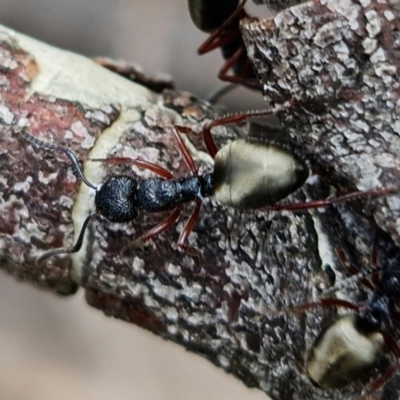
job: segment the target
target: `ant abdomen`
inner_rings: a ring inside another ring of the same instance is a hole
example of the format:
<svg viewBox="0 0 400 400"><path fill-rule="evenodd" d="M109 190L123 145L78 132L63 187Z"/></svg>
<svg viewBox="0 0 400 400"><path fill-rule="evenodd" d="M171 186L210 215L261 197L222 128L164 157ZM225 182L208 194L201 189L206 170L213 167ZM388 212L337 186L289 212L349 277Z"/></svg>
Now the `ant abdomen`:
<svg viewBox="0 0 400 400"><path fill-rule="evenodd" d="M371 332L358 329L357 324L357 316L353 314L348 314L341 317L322 331L315 341L310 351L306 364L306 373L312 383L316 386L322 389L332 389L344 387L361 376L362 373L367 372L376 363L377 355L381 351L384 344L384 339L381 333L376 331Z"/></svg>
<svg viewBox="0 0 400 400"><path fill-rule="evenodd" d="M215 157L214 176L214 196L218 202L227 206L242 209L258 209L275 203L292 193L303 185L309 174L309 170L305 162L294 154L283 148L271 145L267 142L246 140L242 139L231 142L220 149Z"/></svg>
<svg viewBox="0 0 400 400"><path fill-rule="evenodd" d="M361 284L374 291L367 301L362 303L353 303L339 298L323 297L314 302L303 304L295 307L296 312L302 312L314 307L337 307L353 310L351 314L343 315L322 330L312 345L306 362L305 369L308 377L315 386L324 389L335 389L343 387L364 378L364 374L373 368L377 364L385 344L397 361L387 367L367 386L365 393L372 394L389 380L397 370L400 364L400 347L388 330L394 326L394 321L399 321L399 315L394 306L398 301L400 292L396 290L390 290L393 285L397 288L397 278L399 274L398 255L392 260L386 260L386 266L378 265L378 259L375 244L371 256L371 267L363 271L358 271L357 267L349 263L345 254L342 249L338 249L337 253L343 264L352 276L348 281L352 282L354 277L358 277ZM365 278L372 274L371 280ZM376 275L383 270L380 276Z"/></svg>
<svg viewBox="0 0 400 400"><path fill-rule="evenodd" d="M237 8L240 0L221 1L211 0L188 0L189 11L193 22L197 27L199 29L205 32L210 32L220 27L230 15L232 15Z"/></svg>

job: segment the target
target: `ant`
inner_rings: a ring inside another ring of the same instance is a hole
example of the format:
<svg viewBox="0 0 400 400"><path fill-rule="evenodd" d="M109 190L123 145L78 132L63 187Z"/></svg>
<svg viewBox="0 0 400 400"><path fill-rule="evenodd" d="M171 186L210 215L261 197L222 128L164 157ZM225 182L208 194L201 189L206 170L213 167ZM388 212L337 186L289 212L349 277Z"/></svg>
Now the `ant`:
<svg viewBox="0 0 400 400"><path fill-rule="evenodd" d="M377 253L375 243L371 255L371 268L366 272L358 273L358 269L349 263L343 249L336 250L342 263L353 276L349 280L353 277L358 277L361 283L373 292L368 301L361 304L357 304L337 298L322 298L315 302L294 307L294 312L301 312L314 307L325 307L329 306L346 308L355 311L355 313L343 315L320 333L313 344L306 362L306 373L311 382L316 386L323 389L333 389L346 386L358 378L375 364L384 344L390 349L396 358L396 363L391 365L377 378L370 385L368 394L375 392L395 373L399 366L400 356L400 347L390 335L385 331L385 327L392 326L393 320L400 321L400 313L395 311L395 303L400 299L400 266L398 257L389 258L384 269L377 266ZM372 274L372 281L365 278ZM381 272L380 278L376 275Z"/></svg>
<svg viewBox="0 0 400 400"><path fill-rule="evenodd" d="M193 22L199 29L210 34L204 43L202 43L198 49L198 54L202 55L220 47L223 57L226 61L218 73L218 78L223 81L237 84L241 84L251 89L257 90L261 90L261 85L258 81L252 65L247 55L247 51L242 38L239 26L240 20L250 16L244 11L244 6L247 0L242 0L239 5L239 0L188 0L190 14ZM229 70L232 70L233 74L228 74Z"/></svg>
<svg viewBox="0 0 400 400"><path fill-rule="evenodd" d="M259 117L271 115L288 106L289 102L270 111L255 111L227 116L215 119L204 126L202 131L205 145L214 161L214 169L212 173L199 174L197 167L179 132L184 134L193 133L190 128L175 125L170 130L191 173L188 177L175 178L171 172L160 166L143 160L119 157L104 160L111 164L130 163L140 168L149 170L159 176L145 179L127 175L112 175L99 187L89 182L84 175L74 152L64 147L45 142L33 136L24 129L21 133L24 139L37 146L65 153L70 160L75 174L89 187L96 191L95 200L96 212L89 215L84 222L77 241L72 248L52 250L41 256L40 260L56 254L69 254L78 252L82 245L85 231L91 219L96 215L100 215L112 222L124 223L134 220L141 211L152 213L174 210L171 215L153 228L135 240L135 244L140 244L154 237L172 226L178 218L185 203L195 201L195 207L178 240L177 246L190 253L197 253L196 249L191 248L186 242L199 216L201 205L205 198L212 196L222 205L245 210L263 209L268 210L300 210L323 207L331 204L369 196L381 196L393 193L395 188L385 188L351 193L340 197L307 202L280 205L276 203L295 191L303 185L310 173L304 160L287 148L265 137L265 127L258 126L250 132L248 137L230 142L218 150L211 135L211 128L244 121L250 117ZM100 159L90 161L105 161Z"/></svg>

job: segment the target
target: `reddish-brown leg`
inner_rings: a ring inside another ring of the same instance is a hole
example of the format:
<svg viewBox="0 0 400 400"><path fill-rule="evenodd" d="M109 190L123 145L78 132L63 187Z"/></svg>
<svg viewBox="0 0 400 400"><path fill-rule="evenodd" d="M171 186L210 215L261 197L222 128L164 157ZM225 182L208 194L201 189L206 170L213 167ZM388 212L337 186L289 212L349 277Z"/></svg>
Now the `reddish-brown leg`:
<svg viewBox="0 0 400 400"><path fill-rule="evenodd" d="M218 151L218 149L210 133L211 127L208 131L206 127L203 130L203 136L204 140L207 150L213 159L214 159ZM191 133L195 135L196 133L188 127L175 125L176 130L184 134L189 134Z"/></svg>
<svg viewBox="0 0 400 400"><path fill-rule="evenodd" d="M344 253L343 249L337 247L336 251L340 260L343 265L349 272L351 276L356 275L360 272L359 269L354 266L354 265L350 264L345 253ZM373 291L375 288L368 279L364 278L360 280L362 284L368 288Z"/></svg>
<svg viewBox="0 0 400 400"><path fill-rule="evenodd" d="M278 112L291 106L292 106L295 101L296 100L292 99L270 110L258 110L235 114L219 118L213 120L209 123L204 126L203 131L203 136L206 147L212 158L215 158L218 150L212 137L211 133L211 129L217 126L219 126L243 122L248 118L253 117L263 117L273 115ZM190 128L188 132L181 131L184 133L188 133L191 132Z"/></svg>
<svg viewBox="0 0 400 400"><path fill-rule="evenodd" d="M394 320L400 322L400 312L392 311L391 316L392 320Z"/></svg>
<svg viewBox="0 0 400 400"><path fill-rule="evenodd" d="M205 54L223 46L227 44L236 38L239 33L238 29L233 29L225 33L221 36L218 35L221 33L221 27L216 30L210 34L210 35L199 47L197 51L198 54L201 55Z"/></svg>
<svg viewBox="0 0 400 400"><path fill-rule="evenodd" d="M196 204L195 208L192 213L181 234L178 241L178 246L187 252L191 254L198 254L199 252L198 250L193 247L186 245L185 243L191 232L199 216L201 205L201 200L196 200Z"/></svg>
<svg viewBox="0 0 400 400"><path fill-rule="evenodd" d="M239 5L235 11L220 27L210 34L210 36L202 43L198 49L198 54L201 55L211 51L228 43L236 37L234 36L240 35L239 24L233 29L228 31L228 33L224 33L224 30L236 19L239 21L248 15L242 10L247 0L243 0Z"/></svg>
<svg viewBox="0 0 400 400"><path fill-rule="evenodd" d="M385 332L380 332L384 339L385 343L392 352L396 358L396 363L391 365L376 379L370 384L366 394L362 396L362 399L366 398L366 397L374 392L381 387L384 383L388 381L397 370L399 368L400 356L400 349L398 345L394 339L390 335Z"/></svg>
<svg viewBox="0 0 400 400"><path fill-rule="evenodd" d="M173 175L169 171L157 164L151 163L147 161L142 160L138 158L134 159L126 157L113 157L105 159L90 159L90 161L101 161L106 162L109 164L133 164L140 168L149 170L155 173L163 178L167 180L173 179Z"/></svg>
<svg viewBox="0 0 400 400"><path fill-rule="evenodd" d="M227 45L232 42L239 43L237 50L225 63L220 70L218 76L220 80L237 84L242 84L256 90L261 90L262 86L258 80L254 76L254 70L252 64L248 59L241 67L240 75L228 74L229 70L234 67L243 55L247 51L241 37L241 33L239 27L239 21L244 18L249 17L243 8L247 0L243 0L235 11L219 28L214 31L198 49L198 54L202 55L215 49Z"/></svg>
<svg viewBox="0 0 400 400"><path fill-rule="evenodd" d="M178 218L183 208L183 205L179 205L171 215L160 223L148 231L138 238L134 240L134 246L138 246L156 236L167 229L173 225Z"/></svg>
<svg viewBox="0 0 400 400"><path fill-rule="evenodd" d="M282 204L283 205L277 204L264 207L263 209L271 211L297 211L320 208L325 207L332 204L354 200L359 199L365 197L378 197L393 194L398 191L397 189L392 187L392 188L375 189L364 191L358 191L334 198L330 198L300 203Z"/></svg>
<svg viewBox="0 0 400 400"><path fill-rule="evenodd" d="M197 168L195 163L189 151L178 132L178 131L182 131L178 128L183 128L178 126L174 126L172 130L173 135L178 145L180 151L184 158L186 163L193 175L197 175Z"/></svg>
<svg viewBox="0 0 400 400"><path fill-rule="evenodd" d="M355 304L347 301L335 298L322 298L317 301L318 302L305 303L295 307L291 309L297 313L301 313L311 308L320 307L325 307L330 306L348 308L348 309L357 310L360 308L360 305Z"/></svg>
<svg viewBox="0 0 400 400"><path fill-rule="evenodd" d="M377 254L377 250L376 241L375 241L371 251L371 265L372 269L376 270L378 269ZM380 279L378 275L377 274L373 274L371 278L374 285L377 286L378 286Z"/></svg>
<svg viewBox="0 0 400 400"><path fill-rule="evenodd" d="M218 74L218 78L223 81L238 84L242 84L256 90L261 90L262 86L260 82L255 78L253 78L254 74L253 69L251 62L247 59L245 63L241 68L240 75L228 74L228 71L235 66L235 65L246 51L244 44L228 59L220 70Z"/></svg>

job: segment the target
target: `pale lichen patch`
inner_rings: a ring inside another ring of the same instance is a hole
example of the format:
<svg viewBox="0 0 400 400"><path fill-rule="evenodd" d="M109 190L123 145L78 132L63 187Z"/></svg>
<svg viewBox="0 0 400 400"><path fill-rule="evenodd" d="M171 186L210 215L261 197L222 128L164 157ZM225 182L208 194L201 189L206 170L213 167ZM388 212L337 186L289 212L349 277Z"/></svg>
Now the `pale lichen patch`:
<svg viewBox="0 0 400 400"><path fill-rule="evenodd" d="M104 112L99 110L94 110L96 111L89 111L85 113L85 118L94 122L97 122L105 125L109 125L110 123L110 121L107 115L108 114Z"/></svg>
<svg viewBox="0 0 400 400"><path fill-rule="evenodd" d="M372 38L376 37L381 31L381 23L380 18L378 14L375 10L370 10L365 13L365 15L368 21L366 28L369 34L369 37Z"/></svg>
<svg viewBox="0 0 400 400"><path fill-rule="evenodd" d="M370 56L371 63L375 64L383 62L387 60L387 58L386 53L382 47L380 47Z"/></svg>
<svg viewBox="0 0 400 400"><path fill-rule="evenodd" d="M0 65L2 68L3 69L8 70L12 70L17 68L18 66L18 64L16 60L12 57L10 52L6 50L2 49L0 52Z"/></svg>
<svg viewBox="0 0 400 400"><path fill-rule="evenodd" d="M391 22L392 21L395 19L395 14L390 10L385 10L383 13L383 14L387 20Z"/></svg>
<svg viewBox="0 0 400 400"><path fill-rule="evenodd" d="M2 122L3 123L7 125L11 125L14 119L14 115L10 110L10 109L5 106L0 104L0 119Z"/></svg>
<svg viewBox="0 0 400 400"><path fill-rule="evenodd" d="M368 37L369 38L365 38L362 43L366 54L371 54L376 50L378 42L377 39L372 39Z"/></svg>
<svg viewBox="0 0 400 400"><path fill-rule="evenodd" d="M21 182L18 182L14 184L13 189L15 192L19 192L26 193L28 192L31 186L32 180L33 180L31 176L27 176L25 180Z"/></svg>
<svg viewBox="0 0 400 400"><path fill-rule="evenodd" d="M60 205L61 205L66 208L69 209L73 206L74 202L70 197L63 195L61 195L59 201Z"/></svg>

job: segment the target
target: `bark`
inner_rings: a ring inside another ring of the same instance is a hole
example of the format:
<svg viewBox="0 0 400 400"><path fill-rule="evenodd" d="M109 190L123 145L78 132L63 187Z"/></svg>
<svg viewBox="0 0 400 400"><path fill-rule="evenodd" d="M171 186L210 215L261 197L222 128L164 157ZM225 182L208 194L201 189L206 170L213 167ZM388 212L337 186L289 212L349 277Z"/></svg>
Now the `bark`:
<svg viewBox="0 0 400 400"><path fill-rule="evenodd" d="M293 7L279 13L272 19L261 21L250 20L242 21L242 32L249 55L264 89L264 98L268 104L281 103L290 99L296 99L296 105L279 117L290 136L309 157L314 168L322 175L325 182L329 182L337 188L356 188L360 190L393 185L397 187L399 172L399 86L400 46L399 42L400 2L335 0L321 1L316 0ZM379 251L383 267L389 256L388 248L396 249L392 243L400 244L398 194L374 201L371 208L364 207L363 214L378 231L388 233L394 242L383 244ZM341 231L349 229L345 214L341 210L343 226L334 227L328 220L323 220L323 227L329 232L330 240ZM365 229L358 229L350 245L356 252L363 253ZM387 387L383 398L397 398L395 380ZM350 296L354 298L360 290L359 286ZM368 265L368 258L358 266ZM340 241L341 248L345 242L342 237Z"/></svg>
<svg viewBox="0 0 400 400"><path fill-rule="evenodd" d="M34 260L46 250L73 244L86 215L93 209L94 192L76 180L64 156L27 143L20 135L22 125L40 139L66 146L76 152L85 165L85 173L90 181L101 184L111 173L150 175L129 165L109 166L87 158L138 157L163 165L179 177L188 173L167 127L175 123L190 125L199 131L203 122L216 115L216 109L187 93L170 90L156 93L106 70L92 61L1 28L0 63L0 189L3 194L0 204L0 266L15 277L64 295L73 293L80 287L85 290L87 302L107 314L136 324L203 356L216 365L233 374L249 386L261 388L274 399L331 399L356 398L364 385L360 383L341 391L318 391L308 381L303 370L308 350L323 324L332 320L332 309L312 310L298 315L275 311L316 299L331 281L333 271L337 280L344 273L335 255L335 247L342 247L356 266L368 263L371 243L378 232L380 259L384 259L386 248L393 248L392 239L385 231L397 238L389 218L398 197L344 204L311 213L291 213L241 212L221 206L211 199L204 203L199 221L188 243L201 250L201 255L193 257L178 250L176 244L180 232L192 209L189 203L178 224L143 247L133 247L133 239L157 224L165 215L142 215L130 224L113 224L99 218L92 222L83 248L77 255L53 257L38 265ZM273 21L243 25L245 36L262 80L275 79L273 94L265 92L276 103L296 95L300 102L279 118L297 145L322 176L291 197L291 201L314 197L324 197L335 189L346 192L371 182L364 165L374 164L377 151L369 135L354 133L355 139L340 140L329 134L335 126L346 126L347 119L338 110L332 117L326 109L340 109L341 101L357 99L360 92L335 91L335 101L301 92L301 82L280 92L281 83L287 76L269 77L260 58L266 54L263 50L275 33ZM187 138L191 151L202 172L212 170L212 163L204 148L200 134ZM219 145L246 134L246 127L217 128L214 135ZM391 136L380 128L378 141L396 159L395 132ZM395 168L390 164L370 185L393 183ZM350 288L343 294L352 300L364 296L362 290ZM377 97L377 105L371 112L378 114L384 97ZM342 13L331 12L337 19L343 20ZM307 3L310 9L323 6ZM393 81L389 88L396 92ZM365 180L358 180L359 172Z"/></svg>

